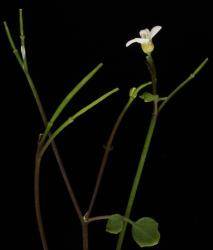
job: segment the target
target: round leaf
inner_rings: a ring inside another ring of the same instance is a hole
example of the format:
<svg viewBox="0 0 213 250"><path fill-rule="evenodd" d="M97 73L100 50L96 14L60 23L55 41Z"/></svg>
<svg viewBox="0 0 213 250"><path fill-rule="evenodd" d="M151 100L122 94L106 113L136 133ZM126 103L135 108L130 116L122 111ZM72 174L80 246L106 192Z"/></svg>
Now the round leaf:
<svg viewBox="0 0 213 250"><path fill-rule="evenodd" d="M158 224L154 219L147 217L143 217L135 222L132 226L132 234L133 238L137 244L141 247L150 247L158 244L158 243L160 239L160 234L158 230Z"/></svg>
<svg viewBox="0 0 213 250"><path fill-rule="evenodd" d="M113 234L117 234L121 232L123 228L123 220L122 216L118 214L115 214L111 216L110 217L107 222L106 228L106 232Z"/></svg>

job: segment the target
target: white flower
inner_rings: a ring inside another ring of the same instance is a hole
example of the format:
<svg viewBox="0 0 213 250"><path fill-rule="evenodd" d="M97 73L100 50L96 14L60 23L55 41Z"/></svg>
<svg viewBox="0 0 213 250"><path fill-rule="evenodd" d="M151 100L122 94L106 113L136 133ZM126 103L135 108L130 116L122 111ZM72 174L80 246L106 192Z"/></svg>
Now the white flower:
<svg viewBox="0 0 213 250"><path fill-rule="evenodd" d="M131 40L126 43L126 47L134 43L140 43L144 52L147 53L148 53L152 52L154 48L154 43L153 45L152 39L161 29L163 27L159 26L154 26L151 30L151 31L148 29L141 30L139 33L140 34L140 38L135 38Z"/></svg>

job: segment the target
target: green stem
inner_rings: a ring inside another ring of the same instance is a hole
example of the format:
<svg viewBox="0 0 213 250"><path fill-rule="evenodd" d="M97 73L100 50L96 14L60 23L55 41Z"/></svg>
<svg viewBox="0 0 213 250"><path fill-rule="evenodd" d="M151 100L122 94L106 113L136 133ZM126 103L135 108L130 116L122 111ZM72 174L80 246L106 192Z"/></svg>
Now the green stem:
<svg viewBox="0 0 213 250"><path fill-rule="evenodd" d="M130 194L127 206L125 213L125 218L129 218L132 208L137 190L139 185L142 172L146 158L152 138L153 133L156 125L158 114L169 100L181 89L185 86L186 82L187 83L194 78L197 73L204 67L208 60L208 58L206 58L196 69L188 78L184 81L173 91L171 93L161 104L158 109L157 102L154 105L154 110L152 118L149 127L145 141L138 167ZM156 72L153 60L149 54L147 58L148 66L151 75L153 87L153 94L157 96L157 81ZM116 248L116 250L121 250L126 230L127 224L128 223L124 223L124 228L120 234L118 240Z"/></svg>
<svg viewBox="0 0 213 250"><path fill-rule="evenodd" d="M25 43L25 36L24 32L23 19L23 13L22 9L19 9L19 17L20 33L21 49L22 56L24 69L27 71L28 71L28 67L26 54Z"/></svg>
<svg viewBox="0 0 213 250"><path fill-rule="evenodd" d="M153 113L148 130L144 144L139 162L134 180L127 205L124 217L129 218L133 205L140 181L147 154L151 143L152 137L156 123L158 115L158 103L157 99L154 99L153 104ZM152 94L157 97L157 81L156 70L154 62L151 53L146 56L148 69L149 70L152 82ZM117 243L116 250L121 250L126 231L127 226L127 222L125 222L124 225L123 229L119 235L119 237Z"/></svg>
<svg viewBox="0 0 213 250"><path fill-rule="evenodd" d="M159 107L159 113L163 108L174 95L178 93L177 92L181 90L184 86L196 76L205 65L208 61L208 58L206 58L195 70L195 71L188 76L182 83L178 85L178 87L173 90L168 96L161 104Z"/></svg>
<svg viewBox="0 0 213 250"><path fill-rule="evenodd" d="M16 58L18 62L22 69L23 71L24 69L24 65L21 57L18 50L17 49L15 45L10 32L8 26L6 22L5 21L3 22L5 30L9 43Z"/></svg>
<svg viewBox="0 0 213 250"><path fill-rule="evenodd" d="M23 62L18 50L17 49L14 42L7 24L5 21L4 24L5 29L8 39L9 42L15 56L20 66L23 71L29 85L35 100L41 116L44 124L46 125L47 123L47 119L45 113L43 109L42 104L37 91L34 84L32 79L28 71L24 66ZM20 26L22 26L21 24Z"/></svg>
<svg viewBox="0 0 213 250"><path fill-rule="evenodd" d="M155 127L157 119L157 116L153 114L149 127L145 141L143 148L143 149L140 160L138 166L136 174L134 179L132 188L130 193L124 217L129 218L135 198L136 194L140 181L144 165L149 148L151 143L152 137ZM116 250L120 250L122 246L126 230L127 225L126 221L124 224L124 227L122 231L119 236L116 248Z"/></svg>

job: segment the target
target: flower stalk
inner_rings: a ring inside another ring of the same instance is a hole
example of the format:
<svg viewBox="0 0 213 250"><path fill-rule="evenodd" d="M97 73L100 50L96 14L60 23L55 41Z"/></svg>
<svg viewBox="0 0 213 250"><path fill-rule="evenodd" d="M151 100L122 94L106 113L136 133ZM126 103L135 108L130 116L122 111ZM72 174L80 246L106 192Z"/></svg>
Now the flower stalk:
<svg viewBox="0 0 213 250"><path fill-rule="evenodd" d="M206 58L187 79L182 82L176 89L169 94L167 98L161 98L163 101L159 107L158 109L158 103L159 99L154 97L153 102L153 113L145 140L141 155L132 187L130 193L129 198L125 212L124 217L128 218L130 217L135 198L137 192L145 162L150 146L155 128L158 116L158 114L171 98L191 80L195 77L195 76L204 66L207 62L209 58ZM157 91L157 79L155 66L154 61L151 55L151 52L149 52L146 57L147 61L148 70L149 70L152 81L152 95L154 96L158 96ZM116 247L116 250L121 250L122 248L123 243L127 227L127 222L124 222L124 226L120 234L119 235ZM143 43L143 40L134 39L127 43L127 45L136 42Z"/></svg>
<svg viewBox="0 0 213 250"><path fill-rule="evenodd" d="M140 182L146 158L149 150L157 120L158 114L158 103L156 98L153 102L154 103L152 116L148 130L143 147L140 159L138 165L137 169L130 193L125 212L124 217L129 218L131 214L132 209L136 195ZM153 59L150 53L147 57L147 62L149 71L151 76L152 82L153 95L157 95L157 80L155 67ZM124 222L124 226L119 236L116 247L116 250L121 250L123 243L127 227L127 222Z"/></svg>

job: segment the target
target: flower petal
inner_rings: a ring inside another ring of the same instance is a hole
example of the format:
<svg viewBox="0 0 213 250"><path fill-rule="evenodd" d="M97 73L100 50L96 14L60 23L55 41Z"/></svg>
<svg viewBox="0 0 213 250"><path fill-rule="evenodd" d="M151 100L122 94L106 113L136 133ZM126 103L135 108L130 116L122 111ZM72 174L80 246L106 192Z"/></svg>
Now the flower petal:
<svg viewBox="0 0 213 250"><path fill-rule="evenodd" d="M151 34L151 39L163 28L160 26L155 26L151 29L150 36Z"/></svg>
<svg viewBox="0 0 213 250"><path fill-rule="evenodd" d="M149 39L138 38L134 38L136 39L133 39L129 41L126 43L126 47L127 47L132 44L134 43L138 43L143 44L149 42Z"/></svg>
<svg viewBox="0 0 213 250"><path fill-rule="evenodd" d="M151 37L150 32L150 30L148 29L143 29L142 31L141 29L139 33L142 39L143 38L151 39L150 35Z"/></svg>

